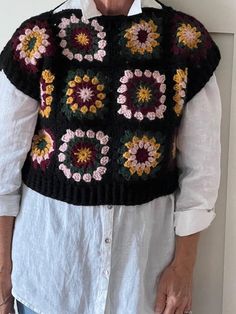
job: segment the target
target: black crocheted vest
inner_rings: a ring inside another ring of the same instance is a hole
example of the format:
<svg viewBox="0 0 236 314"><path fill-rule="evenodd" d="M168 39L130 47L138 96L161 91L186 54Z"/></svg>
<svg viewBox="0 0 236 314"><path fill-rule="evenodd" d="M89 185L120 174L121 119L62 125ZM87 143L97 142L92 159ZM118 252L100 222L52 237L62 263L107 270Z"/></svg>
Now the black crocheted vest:
<svg viewBox="0 0 236 314"><path fill-rule="evenodd" d="M221 58L219 49L202 23L192 16L162 4L163 8L143 8L142 13L130 16L121 15L109 16L105 15L84 19L81 9L68 9L54 14L53 10L31 18L21 24L5 47L1 55L1 67L10 81L22 92L38 101L38 118L30 150L27 155L22 171L23 182L32 189L46 196L77 205L89 205L112 204L137 205L174 192L178 187L178 180L180 173L177 162L178 151L176 145L179 126L187 103L198 93L211 77Z"/></svg>

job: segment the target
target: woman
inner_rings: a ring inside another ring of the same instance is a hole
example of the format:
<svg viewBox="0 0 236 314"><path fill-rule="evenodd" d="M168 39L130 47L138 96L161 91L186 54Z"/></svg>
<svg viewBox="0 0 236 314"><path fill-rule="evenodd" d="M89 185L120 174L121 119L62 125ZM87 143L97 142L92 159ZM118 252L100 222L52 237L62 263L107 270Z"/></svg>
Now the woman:
<svg viewBox="0 0 236 314"><path fill-rule="evenodd" d="M220 51L207 31L197 19L154 0L107 1L103 0L68 0L57 8L26 21L17 29L1 54L0 135L1 133L0 176L0 314L14 313L14 298L19 313L74 314L106 313L119 314L127 313L146 314L154 313L175 314L192 313L192 279L200 232L208 227L215 216L214 208L220 182L220 132L221 104L219 91L214 72L220 60Z"/></svg>

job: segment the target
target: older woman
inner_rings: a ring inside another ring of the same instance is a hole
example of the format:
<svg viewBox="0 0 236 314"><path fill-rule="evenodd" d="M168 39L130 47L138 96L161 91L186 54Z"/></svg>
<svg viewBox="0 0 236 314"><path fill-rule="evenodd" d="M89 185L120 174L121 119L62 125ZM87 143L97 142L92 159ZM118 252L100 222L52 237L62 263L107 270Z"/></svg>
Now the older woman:
<svg viewBox="0 0 236 314"><path fill-rule="evenodd" d="M14 300L19 313L69 314L148 314L155 313L174 314L192 313L192 279L200 232L208 227L215 216L214 206L217 198L220 178L220 134L221 104L219 90L214 72L220 60L219 49L201 22L195 18L155 0L119 0L69 0L55 9L28 19L16 30L1 54L0 92L0 175L0 314L9 314L15 311Z"/></svg>

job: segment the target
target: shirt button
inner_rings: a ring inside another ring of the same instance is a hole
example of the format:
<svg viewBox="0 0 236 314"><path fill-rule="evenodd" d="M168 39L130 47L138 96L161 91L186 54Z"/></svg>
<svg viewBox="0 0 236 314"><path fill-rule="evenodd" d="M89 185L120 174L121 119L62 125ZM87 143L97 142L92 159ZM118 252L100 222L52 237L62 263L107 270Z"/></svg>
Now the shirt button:
<svg viewBox="0 0 236 314"><path fill-rule="evenodd" d="M112 205L108 205L107 207L108 209L112 209L114 207Z"/></svg>
<svg viewBox="0 0 236 314"><path fill-rule="evenodd" d="M104 272L104 275L108 276L110 272L109 272L108 268L107 270L104 270L103 274Z"/></svg>
<svg viewBox="0 0 236 314"><path fill-rule="evenodd" d="M110 243L111 241L111 239L110 238L106 238L105 241L106 243Z"/></svg>

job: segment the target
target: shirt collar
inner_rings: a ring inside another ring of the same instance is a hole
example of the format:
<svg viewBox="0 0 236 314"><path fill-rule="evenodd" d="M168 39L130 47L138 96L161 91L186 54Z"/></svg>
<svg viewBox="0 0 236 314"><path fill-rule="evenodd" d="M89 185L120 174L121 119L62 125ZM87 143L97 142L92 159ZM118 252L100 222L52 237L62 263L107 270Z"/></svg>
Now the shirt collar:
<svg viewBox="0 0 236 314"><path fill-rule="evenodd" d="M83 17L89 19L97 16L101 16L102 14L97 8L95 3L94 0L67 0L64 4L57 8L54 12L57 12L66 9L81 9ZM134 0L132 4L128 13L128 16L134 15L142 13L142 7L154 7L160 9L162 9L162 7L159 3L154 0Z"/></svg>

